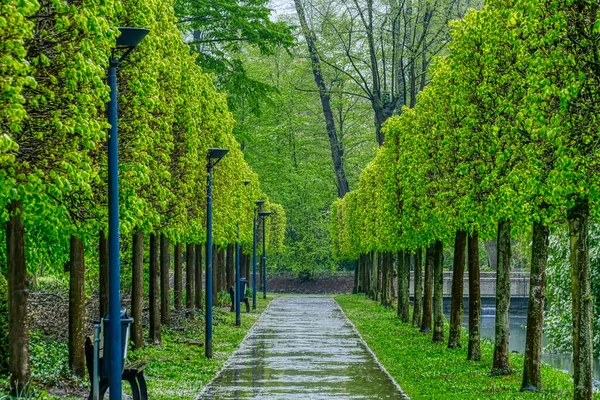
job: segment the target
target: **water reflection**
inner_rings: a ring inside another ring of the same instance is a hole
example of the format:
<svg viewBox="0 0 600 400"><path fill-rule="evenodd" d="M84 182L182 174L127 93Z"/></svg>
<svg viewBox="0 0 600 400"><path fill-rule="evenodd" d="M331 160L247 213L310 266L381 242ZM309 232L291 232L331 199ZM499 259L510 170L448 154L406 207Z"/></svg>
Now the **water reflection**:
<svg viewBox="0 0 600 400"><path fill-rule="evenodd" d="M511 314L509 319L510 331L510 335L509 350L524 353L526 340L526 324L527 320L526 315L519 315ZM572 355L568 354L543 354L542 361L557 369L573 373ZM495 325L495 307L482 307L481 332L482 337L494 339ZM594 379L600 381L600 359L594 358ZM466 313L463 319L463 326L468 328L468 313ZM543 341L544 346L548 343L544 334Z"/></svg>

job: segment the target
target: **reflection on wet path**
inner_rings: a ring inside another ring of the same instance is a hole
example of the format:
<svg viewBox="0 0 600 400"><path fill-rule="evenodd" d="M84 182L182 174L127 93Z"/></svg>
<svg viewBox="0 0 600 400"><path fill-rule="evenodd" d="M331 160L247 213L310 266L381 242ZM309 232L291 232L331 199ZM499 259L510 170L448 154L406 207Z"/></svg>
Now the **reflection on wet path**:
<svg viewBox="0 0 600 400"><path fill-rule="evenodd" d="M199 399L394 399L405 398L400 389L379 365L334 300L326 297L281 297L273 300L252 331L229 361L219 376L199 395Z"/></svg>

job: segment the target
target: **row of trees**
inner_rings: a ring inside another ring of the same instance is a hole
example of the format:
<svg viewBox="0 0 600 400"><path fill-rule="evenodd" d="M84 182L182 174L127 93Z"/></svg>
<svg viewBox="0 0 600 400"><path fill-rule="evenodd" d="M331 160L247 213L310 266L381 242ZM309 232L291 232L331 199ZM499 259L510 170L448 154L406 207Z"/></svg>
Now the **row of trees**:
<svg viewBox="0 0 600 400"><path fill-rule="evenodd" d="M432 328L434 342L443 339L441 243L453 241L455 248L449 347L461 346L462 280L466 263L469 271L469 359L480 360L479 329L480 318L478 237L498 240L496 319L492 374L511 374L508 354L511 252L511 236L530 231L532 240L530 293L522 390L538 390L542 387L540 367L549 237L550 229L569 227L575 399L592 399L592 337L593 303L588 242L589 221L598 213L599 188L598 115L600 72L598 68L600 22L597 3L584 1L490 0L481 11L470 11L463 20L453 23L449 56L436 60L431 83L419 96L414 108L404 108L400 116L393 117L384 128L385 144L361 175L359 189L336 201L332 210L332 232L337 258L358 260L356 273L358 287L375 295L380 291L383 303L391 306L392 254L398 254L398 313L409 322L407 253L416 253L414 321L424 332ZM377 270L382 270L382 284L376 285ZM425 268L421 271L421 253L424 248Z"/></svg>
<svg viewBox="0 0 600 400"><path fill-rule="evenodd" d="M208 147L223 147L231 150L215 171L214 196L214 244L222 250L237 241L237 227L239 223L239 240L247 253L252 249L254 201L267 198L259 187L258 177L245 161L239 144L232 135L234 121L228 109L226 96L217 92L210 76L203 72L180 33L171 2L133 0L97 2L82 0L64 3L47 0L8 1L0 7L0 16L5 23L0 31L1 84L0 123L0 220L6 224L6 246L1 258L5 261L9 292L9 370L14 387L22 387L29 379L27 313L28 273L58 272L67 261L70 273L69 304L69 361L74 375L84 375L83 338L85 315L86 244L98 242L101 311L107 310L107 247L105 234L107 223L107 168L106 143L108 126L104 112L108 97L105 75L118 31L115 26L147 27L151 32L120 70L119 84L120 116L120 173L121 235L131 241L132 249L134 337L141 337L141 315L144 235L149 235L151 338L158 341L159 291L163 293L161 318L168 323L169 307L169 242L174 244L176 308L182 304L181 250L186 247L188 267L201 259L201 246L205 241L206 175L207 151ZM282 207L267 202L265 208L275 212L267 240L274 251L281 249L286 223ZM187 268L188 286L194 281L193 268ZM188 308L193 308L192 297L188 290Z"/></svg>

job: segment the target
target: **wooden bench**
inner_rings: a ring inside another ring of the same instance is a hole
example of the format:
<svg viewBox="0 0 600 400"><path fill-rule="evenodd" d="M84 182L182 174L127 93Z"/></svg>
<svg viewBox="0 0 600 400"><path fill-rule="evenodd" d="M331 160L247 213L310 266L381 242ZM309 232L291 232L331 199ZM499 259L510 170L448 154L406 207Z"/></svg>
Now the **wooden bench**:
<svg viewBox="0 0 600 400"><path fill-rule="evenodd" d="M139 363L135 364L126 365L122 374L122 381L127 381L131 388L133 400L147 400L148 396L147 387L143 372L146 364ZM89 372L90 380L93 386L93 369L94 346L91 337L86 337L85 348L86 364ZM102 376L102 372L103 358L99 358L99 369L101 372L99 378L99 400L103 399L106 392L109 386L109 381L107 376ZM93 395L94 389L92 386L88 399L93 400Z"/></svg>

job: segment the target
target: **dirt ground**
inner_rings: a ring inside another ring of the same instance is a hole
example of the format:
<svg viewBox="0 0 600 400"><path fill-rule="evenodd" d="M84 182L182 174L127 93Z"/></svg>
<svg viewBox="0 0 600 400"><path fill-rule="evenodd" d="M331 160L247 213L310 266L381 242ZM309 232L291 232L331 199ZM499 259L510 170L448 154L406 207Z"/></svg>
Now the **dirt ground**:
<svg viewBox="0 0 600 400"><path fill-rule="evenodd" d="M344 273L342 274L317 275L314 279L306 281L302 281L290 274L279 274L268 277L267 286L268 291L276 293L305 294L337 294L352 293L353 285L353 273Z"/></svg>

